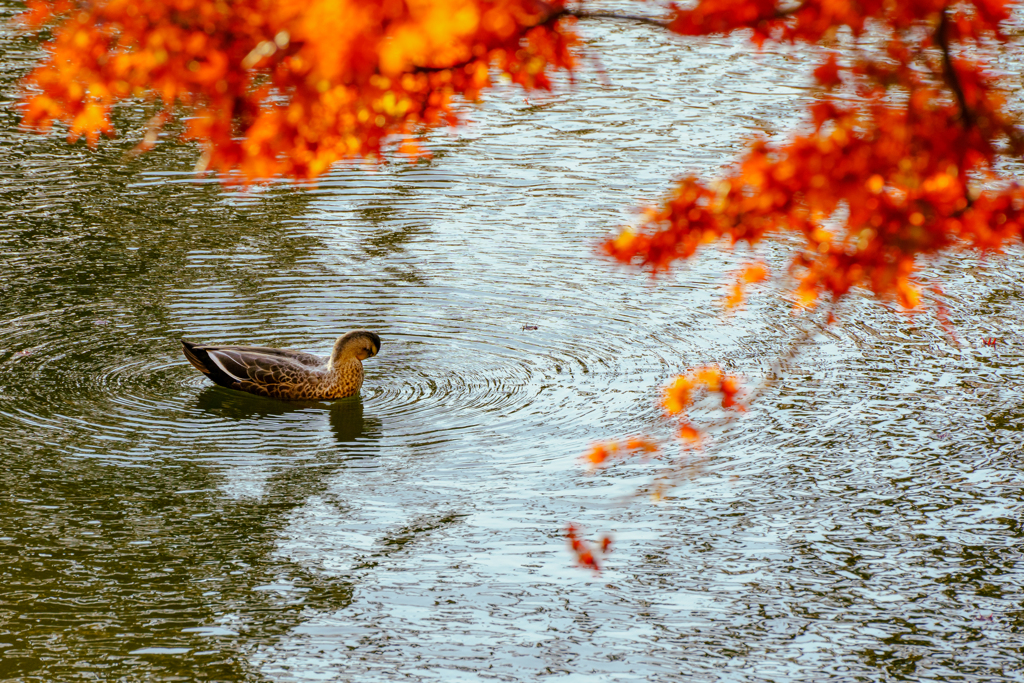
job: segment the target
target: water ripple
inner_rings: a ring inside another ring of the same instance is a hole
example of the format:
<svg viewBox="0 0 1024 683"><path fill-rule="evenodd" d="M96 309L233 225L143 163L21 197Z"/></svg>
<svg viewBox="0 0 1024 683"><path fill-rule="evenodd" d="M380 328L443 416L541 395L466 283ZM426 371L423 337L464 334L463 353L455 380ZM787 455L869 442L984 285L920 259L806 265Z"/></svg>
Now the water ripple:
<svg viewBox="0 0 1024 683"><path fill-rule="evenodd" d="M795 315L776 290L753 291L748 308L726 319L715 302L722 276L749 256L713 248L693 266L657 280L610 267L594 255L596 241L633 217L629 208L659 199L676 173L714 173L751 133L780 134L798 123L798 106L814 96L800 48L751 52L743 39L683 43L631 25L583 27L606 62L607 75L586 71L546 96L501 87L482 105L464 105L473 125L429 138L431 163L338 168L313 188L278 184L238 191L192 177L196 149L167 143L137 160L123 156L143 135L146 112L132 104L118 113L125 136L92 149L24 134L12 110L0 110L0 193L5 221L0 226L0 437L4 443L0 506L0 673L13 680L408 680L578 678L611 681L1018 680L1023 482L1022 248L1001 259L954 258L927 264L926 276L943 280L959 344L928 313L910 317L855 295L831 329ZM711 433L705 467L656 506L625 497L649 482L659 463L627 462L589 476L576 460L591 441L641 432L672 436L655 403L660 386L677 371L712 361L759 380L805 331L811 341L784 366L741 422ZM334 402L282 403L215 387L182 358L177 339L329 351L336 336L355 327L373 328L384 340L359 397ZM559 533L569 519L615 535L615 550L598 578L572 567ZM0 25L6 102L34 54ZM785 270L785 244L763 250L777 272Z"/></svg>

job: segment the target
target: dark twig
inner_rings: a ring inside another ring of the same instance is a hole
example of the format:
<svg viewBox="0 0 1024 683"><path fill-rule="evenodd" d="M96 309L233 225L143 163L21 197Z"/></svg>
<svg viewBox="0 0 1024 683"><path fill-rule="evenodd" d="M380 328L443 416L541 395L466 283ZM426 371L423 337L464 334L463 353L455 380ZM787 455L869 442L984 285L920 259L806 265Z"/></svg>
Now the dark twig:
<svg viewBox="0 0 1024 683"><path fill-rule="evenodd" d="M954 93L961 111L961 121L964 127L968 128L974 125L974 118L966 100L965 95L954 68L949 44L948 35L949 20L948 15L948 7L944 7L940 15L940 21L936 31L936 41L943 53L943 68L947 81Z"/></svg>
<svg viewBox="0 0 1024 683"><path fill-rule="evenodd" d="M598 11L593 12L581 10L573 10L567 9L560 12L558 16L570 16L579 19L607 19L631 22L654 26L661 28L667 28L670 23L652 18L639 15L633 15L619 14L614 12Z"/></svg>

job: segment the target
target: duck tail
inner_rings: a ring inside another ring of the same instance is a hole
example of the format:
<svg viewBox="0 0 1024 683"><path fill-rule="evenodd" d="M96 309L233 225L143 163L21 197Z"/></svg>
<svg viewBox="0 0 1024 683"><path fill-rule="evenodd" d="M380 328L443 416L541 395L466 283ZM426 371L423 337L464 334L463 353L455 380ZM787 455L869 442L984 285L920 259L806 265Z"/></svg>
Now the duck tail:
<svg viewBox="0 0 1024 683"><path fill-rule="evenodd" d="M226 371L215 358L211 356L211 351L216 351L218 347L209 347L182 339L182 349L185 356L192 365L216 384L230 388L238 388L238 378L234 377Z"/></svg>
<svg viewBox="0 0 1024 683"><path fill-rule="evenodd" d="M206 375L210 375L211 371L204 361L204 357L208 360L208 356L197 344L181 339L183 353L189 362L197 369Z"/></svg>

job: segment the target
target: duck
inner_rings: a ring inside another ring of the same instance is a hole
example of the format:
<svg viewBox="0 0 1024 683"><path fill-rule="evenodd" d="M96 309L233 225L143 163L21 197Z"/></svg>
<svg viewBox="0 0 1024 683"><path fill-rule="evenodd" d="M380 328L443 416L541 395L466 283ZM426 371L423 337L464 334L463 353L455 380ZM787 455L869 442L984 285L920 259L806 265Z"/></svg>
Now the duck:
<svg viewBox="0 0 1024 683"><path fill-rule="evenodd" d="M349 332L338 338L328 358L300 351L264 347L222 346L199 344L181 339L183 353L192 365L218 385L266 397L288 401L308 401L331 400L352 396L359 392L364 378L362 361L377 355L381 345L380 337L372 331L360 329Z"/></svg>

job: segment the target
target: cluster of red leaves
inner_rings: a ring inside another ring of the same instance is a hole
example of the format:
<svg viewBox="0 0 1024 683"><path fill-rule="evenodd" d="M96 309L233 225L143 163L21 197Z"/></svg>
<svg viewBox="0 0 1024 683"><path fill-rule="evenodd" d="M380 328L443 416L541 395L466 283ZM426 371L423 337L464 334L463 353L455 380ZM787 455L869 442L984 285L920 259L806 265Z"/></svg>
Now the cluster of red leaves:
<svg viewBox="0 0 1024 683"><path fill-rule="evenodd" d="M687 419L687 410L703 393L721 393L720 405L724 410L744 411L745 407L738 401L741 391L740 379L721 370L718 366L710 365L691 369L687 374L676 377L663 391L661 404L667 416L678 421L678 434L684 449L683 456L672 464L667 473L656 480L650 490L652 500L658 501L662 499L666 490L684 478L695 476L703 470L703 460L690 457L700 447L702 435ZM643 437L634 437L623 442L611 441L596 444L581 458L591 470L603 467L614 461L638 455L647 458L659 454L661 448L654 439ZM567 527L566 536L578 566L600 572L600 559L610 551L611 539L605 535L596 547L585 540L579 527L571 522Z"/></svg>
<svg viewBox="0 0 1024 683"><path fill-rule="evenodd" d="M814 73L826 95L808 108L813 131L779 143L756 140L736 169L714 184L690 177L681 181L666 204L648 210L640 230L628 230L604 244L604 251L619 261L663 271L675 261L692 257L701 245L720 240L754 243L773 233L786 232L801 236L803 244L790 266L797 279L796 302L802 307L812 307L824 292L837 301L855 286L865 287L881 298L894 296L907 308L920 301L913 277L919 256L959 247L994 251L1024 235L1024 189L994 170L998 151L1024 156L1024 137L1009 112L998 80L980 59L964 56L1007 41L999 25L1009 17L1006 0L980 0L950 5L939 0L920 0L908 3L806 0L797 6L765 0L702 0L693 9L678 10L669 28L681 33L694 35L750 28L756 40L818 41L846 26L857 36L871 20L885 38L876 52L861 48L842 63L829 53Z"/></svg>
<svg viewBox="0 0 1024 683"><path fill-rule="evenodd" d="M661 405L667 417L678 420L678 435L685 448L700 446L701 434L687 419L687 409L704 393L721 393L720 405L723 409L741 412L746 408L738 401L742 389L739 377L725 372L715 364L691 369L687 374L678 376L663 390ZM592 470L604 467L615 461L637 456L648 458L658 455L662 449L655 440L647 437L634 437L622 442L608 441L595 444L580 458Z"/></svg>
<svg viewBox="0 0 1024 683"><path fill-rule="evenodd" d="M721 404L723 409L741 412L745 410L738 399L741 389L739 377L724 372L717 366L702 366L677 377L662 393L662 406L667 416L679 420L679 435L685 445L696 445L700 440L700 434L686 418L686 411L701 394L709 392L722 394ZM654 439L643 436L635 436L624 441L604 441L594 444L582 459L591 470L603 467L614 461L639 456L649 458L657 455L661 448Z"/></svg>
<svg viewBox="0 0 1024 683"><path fill-rule="evenodd" d="M612 539L606 535L602 537L593 545L582 537L584 532L577 524L569 523L566 529L566 537L571 551L575 557L578 566L591 569L596 573L601 571L600 561L611 552Z"/></svg>
<svg viewBox="0 0 1024 683"><path fill-rule="evenodd" d="M25 125L47 129L57 120L68 124L72 141L83 135L94 145L100 133L112 134L111 107L121 99L137 97L158 101L161 111L153 123L160 126L178 106L187 113L186 138L202 141L207 147L202 165L226 173L239 169L247 178L316 177L341 158L378 156L387 137L404 138L403 153L420 154L414 136L426 127L454 124L452 97L458 95L474 100L490 83L492 67L526 88L548 88L552 69L571 69L577 36L562 17L563 0L231 0L30 0L23 21L32 29L50 28L52 40L45 45L47 59L26 78Z"/></svg>
<svg viewBox="0 0 1024 683"><path fill-rule="evenodd" d="M739 377L726 373L715 364L692 369L687 374L678 376L663 392L661 405L668 416L677 417L680 422L680 437L686 444L698 444L700 440L700 433L686 418L686 410L702 392L721 393L721 408L739 411L745 410L744 406L737 400L741 390L741 383Z"/></svg>
<svg viewBox="0 0 1024 683"><path fill-rule="evenodd" d="M695 36L729 32L740 29L751 29L753 41L760 46L767 40L815 42L834 37L840 28L848 28L854 36L861 36L871 21L901 31L906 31L944 11L953 4L947 0L916 0L912 2L896 3L880 0L804 0L797 5L775 0L701 0L693 8L677 9L668 29L680 34ZM975 37L993 32L1001 37L1000 24L1008 18L1010 3L1005 0L977 0L960 6L966 11L959 14L962 23L957 35Z"/></svg>

